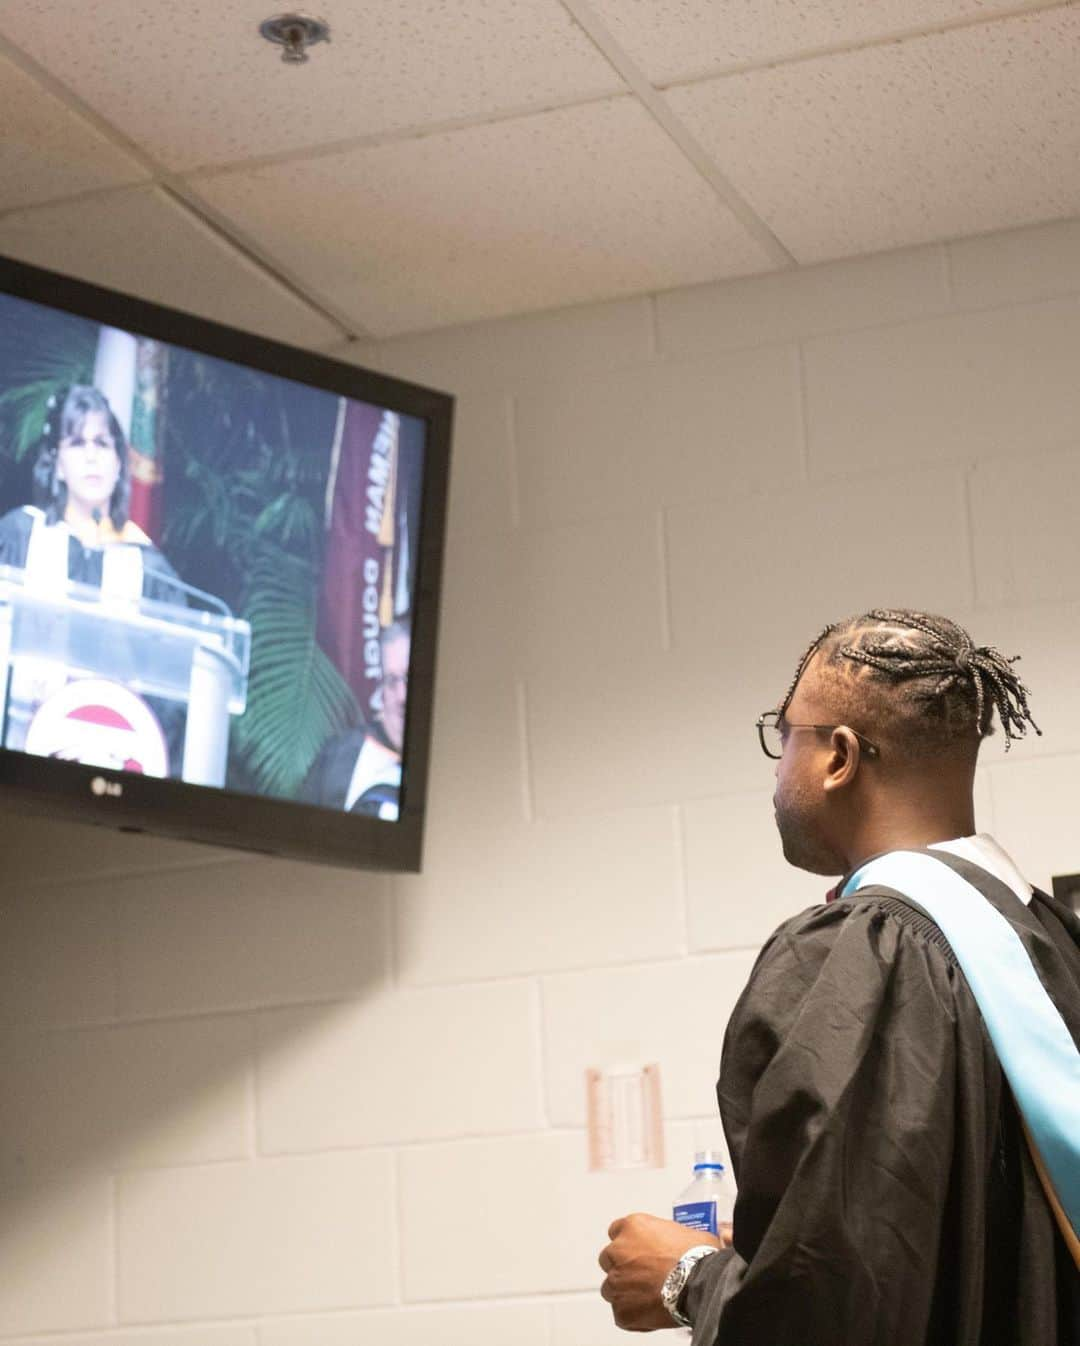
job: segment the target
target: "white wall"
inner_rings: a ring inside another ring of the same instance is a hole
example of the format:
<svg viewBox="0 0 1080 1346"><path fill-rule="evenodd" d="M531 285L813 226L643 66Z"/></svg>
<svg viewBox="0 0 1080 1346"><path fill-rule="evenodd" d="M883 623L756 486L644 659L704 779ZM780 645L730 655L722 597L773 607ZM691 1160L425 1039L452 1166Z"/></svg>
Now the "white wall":
<svg viewBox="0 0 1080 1346"><path fill-rule="evenodd" d="M1080 664L1080 225L1068 224L403 340L349 355L460 392L426 874L402 880L277 862L69 826L2 824L8 875L1 938L0 1336L136 1346L596 1346L613 1340L594 1262L610 1219L632 1207L665 1212L697 1144L717 1137L712 1091L724 1022L760 942L780 919L819 898L822 882L784 868L771 827L771 769L758 750L752 720L785 688L798 653L826 620L881 602L943 610L1023 662L1045 738L987 750L979 782L979 826L994 830L1036 881L1080 869L1078 668ZM625 1059L662 1064L670 1170L604 1177L585 1173L583 1068Z"/></svg>

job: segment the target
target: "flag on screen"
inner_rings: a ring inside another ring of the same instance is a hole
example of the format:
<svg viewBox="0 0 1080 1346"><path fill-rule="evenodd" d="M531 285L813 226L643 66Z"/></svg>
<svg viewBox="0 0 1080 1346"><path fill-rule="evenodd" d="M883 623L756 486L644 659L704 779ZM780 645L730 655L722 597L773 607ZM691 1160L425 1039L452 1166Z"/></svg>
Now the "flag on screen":
<svg viewBox="0 0 1080 1346"><path fill-rule="evenodd" d="M129 467L131 478L131 494L129 517L153 540L160 539L164 485L164 433L165 413L164 398L167 370L167 349L159 342L140 337L136 344L135 377L129 448Z"/></svg>

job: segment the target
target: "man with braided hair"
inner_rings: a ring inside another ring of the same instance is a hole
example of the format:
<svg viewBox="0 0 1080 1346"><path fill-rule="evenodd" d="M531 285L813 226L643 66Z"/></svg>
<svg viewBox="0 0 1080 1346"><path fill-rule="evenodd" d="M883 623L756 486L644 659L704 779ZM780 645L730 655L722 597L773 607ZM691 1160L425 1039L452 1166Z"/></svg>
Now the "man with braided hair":
<svg viewBox="0 0 1080 1346"><path fill-rule="evenodd" d="M1080 1346L1080 1277L1076 1266L1080 1139L1075 1109L1080 1076L1080 920L1063 904L1029 886L993 839L975 833L972 793L978 749L996 711L1009 743L1035 725L1013 663L945 618L906 610L876 610L826 628L805 653L785 697L757 722L762 749L776 760L775 818L788 862L816 874L845 876L823 903L787 921L767 941L728 1025L716 1095L739 1188L732 1232L715 1239L642 1213L615 1220L599 1258L617 1325L639 1332L689 1323L695 1346ZM994 962L1003 943L1013 963Z"/></svg>

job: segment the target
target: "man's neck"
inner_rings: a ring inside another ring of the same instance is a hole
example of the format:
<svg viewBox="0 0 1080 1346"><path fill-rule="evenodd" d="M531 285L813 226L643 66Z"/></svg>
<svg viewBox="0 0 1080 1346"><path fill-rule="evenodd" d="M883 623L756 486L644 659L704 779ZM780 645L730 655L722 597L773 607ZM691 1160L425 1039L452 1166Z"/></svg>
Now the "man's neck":
<svg viewBox="0 0 1080 1346"><path fill-rule="evenodd" d="M975 834L974 808L968 803L966 807L937 814L933 817L883 820L876 826L872 824L861 830L850 849L848 857L847 872L854 870L872 856L899 849L920 849L933 844Z"/></svg>

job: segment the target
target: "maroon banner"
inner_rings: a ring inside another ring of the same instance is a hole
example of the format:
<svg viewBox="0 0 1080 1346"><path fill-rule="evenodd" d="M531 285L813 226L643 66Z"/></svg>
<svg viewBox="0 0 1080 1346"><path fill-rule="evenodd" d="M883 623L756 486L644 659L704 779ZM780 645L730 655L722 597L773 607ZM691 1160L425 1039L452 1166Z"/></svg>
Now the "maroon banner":
<svg viewBox="0 0 1080 1346"><path fill-rule="evenodd" d="M318 611L317 639L352 688L367 717L377 708L381 674L380 629L392 619L390 604L394 540L394 494L399 416L365 404L348 401L335 443L328 497L328 528L323 583Z"/></svg>

